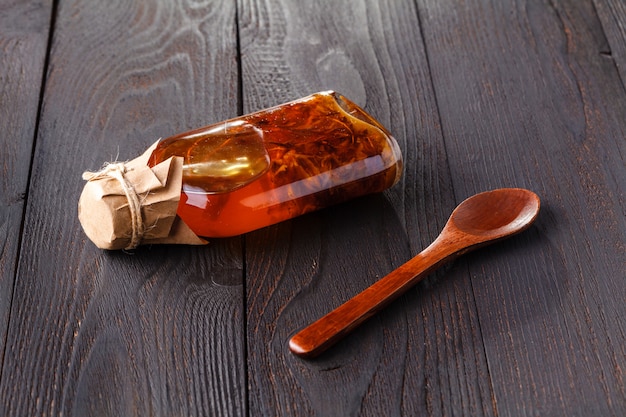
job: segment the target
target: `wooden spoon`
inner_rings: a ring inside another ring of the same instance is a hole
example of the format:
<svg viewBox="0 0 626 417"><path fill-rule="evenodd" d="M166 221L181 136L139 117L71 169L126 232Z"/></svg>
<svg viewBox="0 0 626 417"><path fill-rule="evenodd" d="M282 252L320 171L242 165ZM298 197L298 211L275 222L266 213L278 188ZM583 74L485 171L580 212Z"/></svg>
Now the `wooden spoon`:
<svg viewBox="0 0 626 417"><path fill-rule="evenodd" d="M441 233L433 243L415 257L345 303L302 330L292 337L289 343L290 350L297 355L304 357L313 357L320 354L364 321L402 294L437 268L447 262L472 250L518 233L528 228L538 215L541 202L536 194L525 189L505 188L481 193L473 196L462 202L453 212Z"/></svg>

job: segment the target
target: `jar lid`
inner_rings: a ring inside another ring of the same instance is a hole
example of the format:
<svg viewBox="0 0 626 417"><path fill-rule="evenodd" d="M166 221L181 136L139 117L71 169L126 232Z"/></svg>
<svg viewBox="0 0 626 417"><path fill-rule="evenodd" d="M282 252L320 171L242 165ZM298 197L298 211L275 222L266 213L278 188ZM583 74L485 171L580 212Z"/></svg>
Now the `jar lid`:
<svg viewBox="0 0 626 417"><path fill-rule="evenodd" d="M100 172L83 172L83 177L87 182L80 197L78 207L78 217L86 234L96 246L102 249L133 249L142 244L184 244L199 245L208 243L196 235L176 214L181 192L183 171L183 157L172 157L153 167L147 165L148 160L158 142L155 142L143 155L128 162L107 164Z"/></svg>

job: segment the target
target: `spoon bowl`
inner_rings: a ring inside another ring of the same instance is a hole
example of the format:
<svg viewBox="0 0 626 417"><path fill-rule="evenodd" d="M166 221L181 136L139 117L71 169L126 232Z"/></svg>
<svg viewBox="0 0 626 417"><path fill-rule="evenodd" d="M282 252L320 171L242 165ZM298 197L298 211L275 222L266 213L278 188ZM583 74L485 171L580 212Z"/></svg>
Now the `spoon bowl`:
<svg viewBox="0 0 626 417"><path fill-rule="evenodd" d="M289 342L289 348L294 354L304 357L314 357L323 352L360 324L406 291L438 267L462 254L521 232L531 225L539 213L540 201L536 194L528 190L516 188L504 188L477 194L465 200L454 210L441 233L433 243L413 258L374 284L293 336Z"/></svg>
<svg viewBox="0 0 626 417"><path fill-rule="evenodd" d="M536 194L524 189L514 188L499 189L474 195L463 202L454 210L449 220L456 229L468 235L472 235L490 240L503 236L506 237L524 230L531 225L538 214L540 205L540 201Z"/></svg>

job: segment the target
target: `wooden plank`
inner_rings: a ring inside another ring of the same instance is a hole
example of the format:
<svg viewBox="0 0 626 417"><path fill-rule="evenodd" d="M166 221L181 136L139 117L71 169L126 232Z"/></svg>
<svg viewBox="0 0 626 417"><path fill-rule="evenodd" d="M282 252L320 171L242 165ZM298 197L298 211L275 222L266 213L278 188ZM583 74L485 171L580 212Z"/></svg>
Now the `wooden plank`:
<svg viewBox="0 0 626 417"><path fill-rule="evenodd" d="M594 0L595 9L596 9L608 42L608 47L600 51L601 55L608 59L613 59L618 68L622 80L622 84L626 85L626 3L621 0Z"/></svg>
<svg viewBox="0 0 626 417"><path fill-rule="evenodd" d="M240 1L244 110L250 111L277 104L318 90L335 89L364 107L397 135L405 157L406 170L402 182L388 193L355 201L251 234L246 240L247 266L247 325L249 376L249 405L251 415L447 415L461 413L477 416L493 414L487 368L469 280L464 267L450 268L424 283L321 357L310 362L294 357L287 349L287 340L299 329L393 269L428 244L437 234L455 205L437 112L415 9L411 1L393 2L360 1L348 4L330 1L298 3L283 1Z"/></svg>
<svg viewBox="0 0 626 417"><path fill-rule="evenodd" d="M2 135L0 135L0 201L0 352L4 352L4 346L13 289L22 219L38 111L41 83L43 75L51 13L51 2L31 1L5 1L0 6L0 121L2 121ZM2 368L2 358L0 354L0 375Z"/></svg>
<svg viewBox="0 0 626 417"><path fill-rule="evenodd" d="M543 199L543 210L534 229L492 250L469 255L472 280L498 415L598 415L617 416L626 413L626 390L622 373L626 363L626 279L626 253L625 160L626 106L624 90L614 64L600 55L606 41L590 1L528 1L522 5L514 1L480 1L468 2L423 0L418 3L456 193L460 198L481 190L503 186L519 186L534 189Z"/></svg>
<svg viewBox="0 0 626 417"><path fill-rule="evenodd" d="M217 241L206 247L145 247L132 254L99 251L84 236L76 218L77 199L82 188L81 171L97 169L105 160L134 158L155 139L237 115L236 9L231 1L200 3L159 1L126 1L60 0L33 169L24 234L0 390L0 415L245 415L245 358L243 339L243 271L240 239Z"/></svg>

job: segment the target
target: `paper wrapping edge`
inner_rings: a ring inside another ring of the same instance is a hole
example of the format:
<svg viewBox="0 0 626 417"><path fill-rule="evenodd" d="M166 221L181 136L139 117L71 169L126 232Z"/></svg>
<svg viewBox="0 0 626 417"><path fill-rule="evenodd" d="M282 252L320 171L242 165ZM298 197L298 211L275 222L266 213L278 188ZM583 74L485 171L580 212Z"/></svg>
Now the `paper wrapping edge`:
<svg viewBox="0 0 626 417"><path fill-rule="evenodd" d="M183 174L183 158L174 156L150 168L147 163L158 142L158 140L140 156L123 164L125 169L124 177L136 192L141 205L141 216L144 232L139 244L172 244L203 245L209 243L195 234L176 213L180 199ZM84 173L87 180L78 202L78 218L86 234L97 247L110 250L127 249L132 238L133 230L129 201L119 180L103 173L104 170L99 173Z"/></svg>

